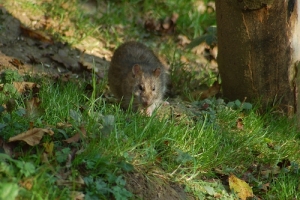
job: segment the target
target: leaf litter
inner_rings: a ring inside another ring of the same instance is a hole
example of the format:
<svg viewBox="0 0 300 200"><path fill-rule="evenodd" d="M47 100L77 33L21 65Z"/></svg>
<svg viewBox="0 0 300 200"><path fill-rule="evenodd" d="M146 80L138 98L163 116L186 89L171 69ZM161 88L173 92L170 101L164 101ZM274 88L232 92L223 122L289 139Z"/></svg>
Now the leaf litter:
<svg viewBox="0 0 300 200"><path fill-rule="evenodd" d="M77 45L77 50L70 50L66 44L57 43L43 32L25 25L7 13L3 25L8 32L0 35L0 67L5 66L12 69L18 69L19 72L32 71L39 73L47 72L53 77L60 77L68 82L70 74L97 71L96 72L99 78L104 78L112 52L109 50L111 46L105 46L103 41L88 37L84 39L81 43ZM138 196L150 199L154 199L157 191L166 199L174 199L179 196L182 199L190 199L180 186L169 182L159 184L154 180L149 180L144 174L136 172L130 172L125 176L128 183L127 188ZM70 165L76 154L82 151L75 148L71 149L66 148L62 149L56 149L52 141L41 144L45 151L43 160L50 165L54 165L50 158L54 156L60 155L60 162L65 163L64 168L55 175L61 178L57 185L68 186L72 187L74 182L79 189L83 187L85 183L80 175L74 179L70 178ZM186 36L178 36L178 45L185 47L193 47L193 51L199 55L207 54L212 60L216 59L217 51L213 29L208 29L207 33L203 36L191 42ZM35 128L31 125L31 129L9 139L9 143L2 142L1 147L12 156L13 147L11 142L23 141L32 146L40 144L42 139L45 134L54 135L53 130L42 128ZM162 35L174 34L176 30L176 21L178 16L175 12L173 15L162 19L157 19L147 16L142 23L143 23L146 30L155 34ZM174 116L181 119L184 118L183 113L189 112L190 115L198 116L205 112L207 115L213 108L213 104L208 101L199 101L187 106L175 108ZM229 184L234 191L238 192L240 198L243 199L253 196L250 186L243 180L231 175L228 180L227 185ZM216 82L204 90L195 92L194 97L200 97L201 100L217 95L220 91L220 83ZM39 99L35 97L27 101L26 112L27 116L34 116L39 115ZM103 116L103 119L101 132L105 135L110 134L115 125L115 120L113 115ZM34 27L41 27L48 29L57 25L52 18L50 19L45 16L39 20L27 16L27 20L37 22ZM31 82L14 82L13 85L19 93L24 93L29 90L40 87L36 84ZM73 137L67 138L64 141L69 144L76 144L80 143L80 139L88 136L83 124L80 129ZM213 186L205 185L203 187L207 195L217 198L224 196ZM261 173L264 177L272 174L279 174L278 170L263 165ZM60 31L63 31L65 36L72 36L75 34L73 29L67 27L68 23L63 27L59 27ZM33 181L29 178L21 181L20 185L25 188L30 190ZM70 111L71 118L76 122L81 124L82 120L79 113ZM179 152L178 161L183 162L188 162L191 158L183 152ZM63 122L56 127L63 129L73 127L69 122ZM84 193L72 190L72 195L80 199L84 199ZM244 125L240 117L236 123L236 128L242 131ZM7 111L16 109L13 99L8 105ZM249 107L249 104L240 104L234 101L233 106L240 107ZM260 187L264 190L268 190L269 183L265 183ZM200 10L203 10L203 5L198 5ZM188 58L182 57L182 60L188 61ZM147 188L156 188L153 192ZM214 10L214 5L211 5L211 9ZM139 182L138 188L135 182ZM68 8L67 3L64 7ZM207 44L203 44L204 40Z"/></svg>
<svg viewBox="0 0 300 200"><path fill-rule="evenodd" d="M51 136L55 134L54 133L52 130L43 128L34 128L27 131L13 137L11 137L9 138L9 142L22 141L26 142L28 145L33 146L34 146L40 143L41 140L45 133Z"/></svg>

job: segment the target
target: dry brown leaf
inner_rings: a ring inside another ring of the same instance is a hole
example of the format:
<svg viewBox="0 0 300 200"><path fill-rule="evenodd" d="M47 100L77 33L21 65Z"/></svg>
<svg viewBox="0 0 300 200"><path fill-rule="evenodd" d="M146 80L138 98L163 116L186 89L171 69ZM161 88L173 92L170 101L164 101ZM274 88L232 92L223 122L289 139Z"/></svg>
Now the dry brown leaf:
<svg viewBox="0 0 300 200"><path fill-rule="evenodd" d="M253 193L252 189L245 181L238 178L232 174L229 177L229 183L230 189L235 191L239 197L240 199L245 200L249 197L253 197Z"/></svg>
<svg viewBox="0 0 300 200"><path fill-rule="evenodd" d="M40 141L45 133L50 134L48 135L53 135L54 133L53 131L49 129L37 128L33 128L16 136L9 138L9 142L20 141L24 141L31 146L34 146L40 143Z"/></svg>
<svg viewBox="0 0 300 200"><path fill-rule="evenodd" d="M77 191L71 191L70 197L71 195L72 200L84 200L85 198L85 194L83 192Z"/></svg>
<svg viewBox="0 0 300 200"><path fill-rule="evenodd" d="M4 150L5 154L6 154L12 157L13 155L13 150L15 147L16 146L12 143L6 143L4 139L1 137L0 138L0 151L3 152Z"/></svg>
<svg viewBox="0 0 300 200"><path fill-rule="evenodd" d="M50 37L39 31L33 30L24 26L25 25L20 25L20 27L22 34L33 39L38 40L45 43L53 44L53 40Z"/></svg>
<svg viewBox="0 0 300 200"><path fill-rule="evenodd" d="M32 178L27 178L27 179L20 181L19 184L24 188L28 190L31 190L34 182L34 179Z"/></svg>
<svg viewBox="0 0 300 200"><path fill-rule="evenodd" d="M29 127L31 127L28 129L33 129L34 127L34 122L30 121L29 123Z"/></svg>
<svg viewBox="0 0 300 200"><path fill-rule="evenodd" d="M183 46L184 46L190 43L191 41L186 37L188 36L182 35L178 35L179 44Z"/></svg>
<svg viewBox="0 0 300 200"><path fill-rule="evenodd" d="M69 27L69 29L68 30L64 32L64 36L69 37L73 37L75 33L75 30Z"/></svg>
<svg viewBox="0 0 300 200"><path fill-rule="evenodd" d="M155 20L151 17L148 17L148 19L146 19L144 23L144 27L147 31L156 33L161 34L172 34L175 32L176 22L179 16L177 13L173 13L172 16L166 18L162 20Z"/></svg>
<svg viewBox="0 0 300 200"><path fill-rule="evenodd" d="M219 93L220 92L221 84L217 81L215 81L211 87L207 90L202 93L200 99L202 100L213 96Z"/></svg>
<svg viewBox="0 0 300 200"><path fill-rule="evenodd" d="M56 124L56 127L62 129L63 128L67 128L72 127L72 124L69 123L59 122Z"/></svg>
<svg viewBox="0 0 300 200"><path fill-rule="evenodd" d="M218 49L218 47L216 46L214 47L209 49L210 53L211 56L215 59L217 59Z"/></svg>
<svg viewBox="0 0 300 200"><path fill-rule="evenodd" d="M13 58L15 59L13 59L10 61L8 62L10 63L16 67L19 68L25 64L20 60Z"/></svg>
<svg viewBox="0 0 300 200"><path fill-rule="evenodd" d="M37 88L41 87L37 84L32 82L13 82L14 87L16 88L19 93L23 93L27 90L34 90L32 89Z"/></svg>
<svg viewBox="0 0 300 200"><path fill-rule="evenodd" d="M81 136L86 137L86 131L84 127L85 126L81 126L80 131L81 129L81 133L77 133L73 136L72 137L65 140L64 141L68 143L74 143L78 142L81 138Z"/></svg>
<svg viewBox="0 0 300 200"><path fill-rule="evenodd" d="M243 120L242 118L238 118L236 122L236 126L238 130L243 130L244 127Z"/></svg>
<svg viewBox="0 0 300 200"><path fill-rule="evenodd" d="M68 143L74 143L79 141L81 137L80 138L80 133L76 133L76 134L69 138L65 140L64 141Z"/></svg>
<svg viewBox="0 0 300 200"><path fill-rule="evenodd" d="M270 186L270 183L266 183L261 185L261 190L263 190L267 192Z"/></svg>
<svg viewBox="0 0 300 200"><path fill-rule="evenodd" d="M58 178L57 182L56 182L58 186L74 187L75 186L76 188L80 188L84 187L85 183L82 177L80 176L76 177L75 179L71 180L67 179L67 178L70 178L68 177L64 177L66 178L66 179L63 179L64 178L63 176L61 180L60 178L59 180Z"/></svg>
<svg viewBox="0 0 300 200"><path fill-rule="evenodd" d="M40 103L41 103L39 98L35 97L32 98L32 99L25 102L26 106L26 113L27 117L31 118L34 117L38 116L40 114L40 110L39 107Z"/></svg>

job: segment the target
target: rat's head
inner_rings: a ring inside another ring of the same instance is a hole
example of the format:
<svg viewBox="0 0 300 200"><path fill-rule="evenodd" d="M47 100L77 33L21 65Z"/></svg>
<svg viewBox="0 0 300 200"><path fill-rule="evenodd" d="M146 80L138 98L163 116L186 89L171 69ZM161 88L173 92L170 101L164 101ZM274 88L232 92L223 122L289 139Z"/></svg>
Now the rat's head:
<svg viewBox="0 0 300 200"><path fill-rule="evenodd" d="M132 70L133 78L135 79L133 87L134 102L139 104L143 106L143 107L147 107L153 104L153 102L162 98L162 74L161 70L163 70L159 67L158 67L149 71L143 71L143 67L137 64L133 66Z"/></svg>

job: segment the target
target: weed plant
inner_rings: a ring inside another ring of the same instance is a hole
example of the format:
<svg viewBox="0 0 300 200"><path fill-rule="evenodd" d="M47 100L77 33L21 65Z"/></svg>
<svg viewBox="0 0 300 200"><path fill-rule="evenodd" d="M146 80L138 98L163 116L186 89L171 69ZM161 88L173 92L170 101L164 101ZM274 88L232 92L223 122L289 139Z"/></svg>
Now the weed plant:
<svg viewBox="0 0 300 200"><path fill-rule="evenodd" d="M5 75L2 79L3 89L0 94L0 135L6 145L9 138L30 129L31 123L36 127L43 128L47 127L52 129L55 135L43 137L39 145L32 147L20 142L17 147L1 148L0 159L0 199L69 199L78 192L84 192L86 199L138 199L126 187L126 173L140 173L149 179L162 179L184 185L184 189L200 199L213 199L216 194L221 194L224 199L236 199L235 194L229 193L221 178L233 174L243 178L247 175L249 183L257 195L266 199L290 199L299 197L298 165L300 161L299 154L299 131L294 120L276 114L271 110L263 115L258 113L259 105L254 106L237 101L226 103L221 99L210 99L191 103L200 109L198 116L181 113L184 117L173 115L147 117L138 113L122 110L118 104L108 103L106 97L96 94L104 89L105 82L98 89L94 79L92 96L85 91L86 82L53 82L44 78L38 82L41 86L38 97L41 101L41 114L32 118L26 117L26 98L17 94L10 84L20 77L15 72L9 72L10 76ZM30 1L18 0L18 5L24 9L46 13L61 27L70 28L75 24L74 37L67 37L57 30L47 30L59 39L74 45L89 36L101 37L108 44L117 44L129 39L146 40L149 44L155 42L161 43L161 38L148 33L137 22L148 14L163 19L175 12L179 14L176 32L194 38L204 33L207 26L215 24L214 13L205 12L200 15L196 8L194 0L186 1L173 0L169 1L132 0L128 1L97 1L98 12L86 11L82 7L87 1L77 1L57 0L35 4ZM170 57L173 65L171 77L173 83L183 85L181 89L187 93L192 92L191 81L204 75L192 73L178 73L184 64L180 60L176 45L170 45L173 39L164 39L164 44L158 45L162 51ZM3 105L7 105L11 98L17 103L11 110L5 110ZM77 134L81 136L79 141L68 143L65 140ZM292 163L276 171L279 163L285 160ZM268 189L262 191L263 185L269 185ZM209 106L203 110L203 105Z"/></svg>
<svg viewBox="0 0 300 200"><path fill-rule="evenodd" d="M118 196L133 197L131 192L125 189L126 181L123 173L137 170L152 178L158 176L156 169L161 168L159 176L186 184L186 189L199 197L207 194L200 189L205 185L201 180L215 178L214 169L222 170L225 175L231 173L241 175L255 164L274 166L283 159L289 159L296 163L300 160L297 152L299 148L299 133L289 119L269 114L260 117L255 108L245 112L240 109L233 109L225 104L217 104L211 101L211 106L215 105L215 118L210 118L212 114L206 112L203 119L190 124L183 120L179 121L173 118L167 118L160 119L155 115L151 117L147 117L140 114L121 110L119 106L105 103L101 97L92 101L85 96L84 86L73 82L67 83L53 83L45 81L42 85L39 95L44 113L41 118L35 118L34 125L53 127L55 134L52 138L48 137L43 138L44 143L54 142L54 153L49 166L41 160L43 150L41 146L26 152L16 160L2 155L2 168L1 172L2 188L11 187L14 192L10 193L12 196L16 194L24 197L32 195L36 198L43 195L46 189L54 192L47 192L46 199L70 195L71 189L58 190L59 186L52 183L59 180L54 174L65 168L72 149L81 152L77 154L70 167L65 169L70 170L75 185L75 178L82 177L87 187L84 192L92 198L103 198L112 195L118 198ZM287 190L281 194L287 197L298 195L296 188L298 183L293 174L298 172L290 170L275 178L269 195L277 194L277 190ZM87 135L81 142L68 145L61 141L70 137L80 130L83 125ZM8 126L6 119L1 117L1 127L1 136L11 136L17 134L18 129ZM32 178L34 187L30 190L26 190L16 183L25 181ZM59 122L71 123L73 128L55 128ZM28 129L29 119L17 122L23 130ZM242 116L243 120L243 129L237 129L236 120ZM220 183L216 182L214 190L220 189ZM15 109L10 115L17 113L19 109ZM88 105L94 105L92 110ZM5 111L1 115L8 115ZM210 119L214 119L212 124ZM268 181L272 180L271 176Z"/></svg>

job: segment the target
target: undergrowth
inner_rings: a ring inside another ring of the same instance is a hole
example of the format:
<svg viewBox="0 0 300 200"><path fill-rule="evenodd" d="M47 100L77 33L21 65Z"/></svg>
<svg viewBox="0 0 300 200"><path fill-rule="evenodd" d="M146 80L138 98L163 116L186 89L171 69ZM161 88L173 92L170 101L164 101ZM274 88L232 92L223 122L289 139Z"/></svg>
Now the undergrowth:
<svg viewBox="0 0 300 200"><path fill-rule="evenodd" d="M155 115L150 118L139 114L121 110L118 105L105 103L103 97L93 99L93 103L84 89L85 84L42 81L40 91L38 95L41 100L40 107L43 113L35 118L24 118L29 109L24 106L26 100L22 97L14 97L15 101L20 102L16 107L9 111L2 110L0 123L1 135L6 141L11 137L28 129L31 122L36 127L50 127L55 134L51 137L44 137L41 143L35 147L29 148L21 142L18 147L11 146L11 150L16 158L11 158L7 155L1 153L1 186L3 190L9 189L8 196L32 196L36 198L43 195L47 188L46 199L74 195L72 191L78 189L84 193L87 198L107 198L113 195L116 199L133 198L132 192L126 189L126 177L124 173L139 171L153 177L159 176L169 180L185 184L186 190L199 197L211 195L202 187L212 187L214 191L223 191L223 196L231 197L216 178L221 174L226 176L232 173L241 176L258 164L267 171L270 167L269 177L256 177L251 183L254 190L259 188L262 183L270 183L270 191L266 194L272 196L281 188L286 189L285 196L298 196L297 181L293 179L293 173L299 173L296 169L299 158L299 133L290 119L274 115L271 112L262 116L258 114L256 109L233 108L231 103L213 99L197 102L199 106L205 103L216 112L202 112L204 118L199 118L191 124L189 119L178 119L174 116L159 118ZM283 172L275 172L270 170L283 160L288 160L294 163L294 171L289 166L282 168ZM81 141L68 143L63 141L78 133L84 134ZM202 181L208 179L215 180L216 185L212 186ZM6 104L11 99L10 93L6 93L7 99L2 102ZM243 128L237 126L237 119L242 119ZM29 189L23 185L27 181L33 186ZM20 109L26 110L23 114L18 113ZM57 189L63 186L69 186L62 190ZM71 126L59 126L60 123ZM48 145L53 145L51 152ZM84 189L80 184L85 184ZM158 173L157 168L162 169ZM2 197L6 197L2 192Z"/></svg>
<svg viewBox="0 0 300 200"><path fill-rule="evenodd" d="M236 199L237 197L228 187L228 177L232 174L248 182L257 198L268 199L289 199L299 197L298 165L300 161L299 155L299 134L295 120L277 114L270 109L267 113L259 114L260 105L253 105L248 102L233 101L227 102L220 98L210 98L202 101L188 96L200 86L200 80L210 84L216 79L214 74L190 65L181 60L184 55L191 60L196 59L195 55L173 43L177 35L182 34L191 39L204 34L208 26L215 24L215 13L208 9L198 13L197 1L181 1L177 0L167 1L132 0L128 1L93 1L96 11L85 7L89 1L77 1L57 0L49 2L36 2L19 0L18 5L22 8L35 12L47 13L47 17L58 23L47 31L59 41L76 44L90 36L98 37L105 42L105 49L131 39L142 41L162 53L169 61L171 66L170 75L172 84L176 86L174 93L182 95L188 102L175 102L185 108L179 113L173 110L174 103L161 114L159 109L151 118L140 114L122 110L117 103L111 103L104 93L106 82L97 85L94 76L92 81L72 80L68 82L50 80L44 77L34 78L30 76L20 76L16 71L7 71L1 74L0 113L0 134L1 138L0 169L0 199L67 199L85 196L86 199L140 199L128 187L128 173L139 173L148 180L161 180L164 184L177 183L187 192L199 199ZM179 17L176 24L176 36L163 36L147 32L140 22L150 17L159 20L169 17L176 12ZM41 140L35 146L31 146L22 141L9 143L9 138L33 129L40 128L53 131L53 135L44 134ZM12 83L27 81L37 83L40 87L34 92L19 93ZM65 35L66 30L72 30L72 38ZM87 86L92 86L92 93L86 90ZM69 139L77 135L78 139ZM208 1L203 1L206 6Z"/></svg>

